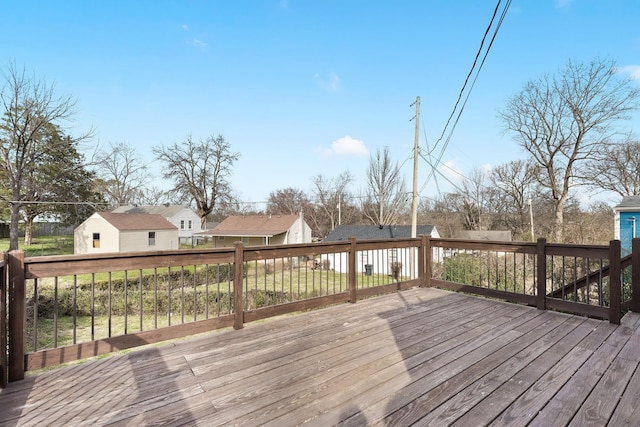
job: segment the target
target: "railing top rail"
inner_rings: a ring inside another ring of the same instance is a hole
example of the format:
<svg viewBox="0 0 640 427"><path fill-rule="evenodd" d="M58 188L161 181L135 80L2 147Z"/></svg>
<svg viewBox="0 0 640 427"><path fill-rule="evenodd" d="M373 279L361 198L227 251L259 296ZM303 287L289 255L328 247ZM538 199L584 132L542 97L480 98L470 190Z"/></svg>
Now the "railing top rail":
<svg viewBox="0 0 640 427"><path fill-rule="evenodd" d="M532 254L536 253L536 242L511 242L499 241L477 240L473 240L446 238L431 238L431 247L451 248L475 250L479 250L500 251L509 252L528 253Z"/></svg>
<svg viewBox="0 0 640 427"><path fill-rule="evenodd" d="M258 246L244 246L245 258L246 261L276 258L280 258L302 256L312 256L324 254L347 252L349 251L350 241L343 241L341 242L336 242L297 244Z"/></svg>
<svg viewBox="0 0 640 427"><path fill-rule="evenodd" d="M381 249L398 248L419 247L421 244L421 238L395 238L393 239L360 240L356 242L358 250Z"/></svg>
<svg viewBox="0 0 640 427"><path fill-rule="evenodd" d="M37 256L25 257L25 263L55 263L71 261L76 261L80 259L85 260L117 259L128 258L142 258L150 256L166 255L189 256L196 254L223 253L234 253L234 247L227 247L225 248L210 248L188 249L178 249L158 251L142 251L120 252L111 252L95 254L79 254L59 255Z"/></svg>
<svg viewBox="0 0 640 427"><path fill-rule="evenodd" d="M547 243L545 247L545 251L547 255L566 256L573 256L587 258L600 258L604 259L609 257L609 245L587 245Z"/></svg>
<svg viewBox="0 0 640 427"><path fill-rule="evenodd" d="M234 256L234 248L221 248L223 249L173 250L169 251L137 252L79 255L43 256L24 258L25 278L39 278L124 270L173 267L185 265L223 263L233 262Z"/></svg>

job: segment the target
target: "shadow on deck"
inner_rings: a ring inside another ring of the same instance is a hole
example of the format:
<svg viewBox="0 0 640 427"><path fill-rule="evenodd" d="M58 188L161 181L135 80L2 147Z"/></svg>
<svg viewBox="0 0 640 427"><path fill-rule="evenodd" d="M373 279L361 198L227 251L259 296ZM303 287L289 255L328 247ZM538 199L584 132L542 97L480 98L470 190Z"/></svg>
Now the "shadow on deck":
<svg viewBox="0 0 640 427"><path fill-rule="evenodd" d="M627 313L621 325L428 288L419 288L330 308L249 324L239 331L228 330L30 375L0 391L0 425L101 425L114 424L223 425L234 424L257 425L462 425L635 425L640 416L636 403L640 390L640 331L640 314Z"/></svg>

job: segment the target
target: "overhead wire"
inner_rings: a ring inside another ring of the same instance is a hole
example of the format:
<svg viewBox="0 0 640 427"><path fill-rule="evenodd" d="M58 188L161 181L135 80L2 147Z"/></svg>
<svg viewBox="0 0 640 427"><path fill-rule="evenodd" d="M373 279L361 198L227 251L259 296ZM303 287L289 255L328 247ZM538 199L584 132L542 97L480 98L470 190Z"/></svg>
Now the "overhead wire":
<svg viewBox="0 0 640 427"><path fill-rule="evenodd" d="M445 175L438 170L445 152L466 105L491 48L500 29L512 0L507 0L506 4L502 11L484 55L482 55L482 51L486 40L492 27L501 5L502 0L498 0L489 24L486 29L475 57L471 68L460 91L453 109L446 123L440 136L432 148L427 150L428 160L422 153L421 156L431 167L431 171L425 181L424 188L430 181L438 173L456 188L458 187L450 181ZM432 154L436 149L444 137L454 116L456 117L444 143L439 152L435 161L428 159L432 159ZM475 71L475 75L459 110L458 107L464 95L467 85ZM476 66L481 55L482 59L479 66L476 71ZM459 172L445 165L446 167L462 176Z"/></svg>

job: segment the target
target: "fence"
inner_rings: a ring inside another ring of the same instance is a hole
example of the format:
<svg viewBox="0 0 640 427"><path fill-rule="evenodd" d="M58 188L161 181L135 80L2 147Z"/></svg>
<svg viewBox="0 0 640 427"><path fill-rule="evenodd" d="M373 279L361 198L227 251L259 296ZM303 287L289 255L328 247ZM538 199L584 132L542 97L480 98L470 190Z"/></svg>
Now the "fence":
<svg viewBox="0 0 640 427"><path fill-rule="evenodd" d="M0 268L2 303L2 349L0 363L3 384L23 378L24 372L124 349L228 327L242 328L244 323L293 312L346 302L355 303L358 299L417 286L434 286L551 309L606 319L619 324L622 309L638 309L637 275L640 270L640 244L635 240L633 255L620 260L620 243L613 240L609 246L583 246L548 244L543 240L533 243L495 242L421 238L371 241L349 241L317 244L247 247L239 242L232 248L41 257L25 257L21 250L6 254Z"/></svg>

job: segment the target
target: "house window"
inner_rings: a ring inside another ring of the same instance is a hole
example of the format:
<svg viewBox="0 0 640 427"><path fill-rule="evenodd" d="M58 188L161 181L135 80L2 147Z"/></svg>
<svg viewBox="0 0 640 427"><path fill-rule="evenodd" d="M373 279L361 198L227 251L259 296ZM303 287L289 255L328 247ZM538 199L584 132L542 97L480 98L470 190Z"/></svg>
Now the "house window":
<svg viewBox="0 0 640 427"><path fill-rule="evenodd" d="M180 223L180 229L183 230L184 230L185 226L184 220L181 220Z"/></svg>
<svg viewBox="0 0 640 427"><path fill-rule="evenodd" d="M224 241L225 240L225 236L218 236L218 240L220 241Z"/></svg>
<svg viewBox="0 0 640 427"><path fill-rule="evenodd" d="M188 229L191 230L192 230L192 220L189 220L188 223Z"/></svg>
<svg viewBox="0 0 640 427"><path fill-rule="evenodd" d="M152 231L148 233L148 245L151 246L155 246L155 235L156 233Z"/></svg>
<svg viewBox="0 0 640 427"><path fill-rule="evenodd" d="M242 243L246 245L247 244L249 244L249 237L242 237Z"/></svg>
<svg viewBox="0 0 640 427"><path fill-rule="evenodd" d="M93 233L93 248L100 248L100 233Z"/></svg>

